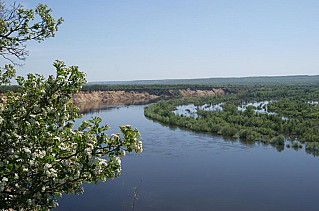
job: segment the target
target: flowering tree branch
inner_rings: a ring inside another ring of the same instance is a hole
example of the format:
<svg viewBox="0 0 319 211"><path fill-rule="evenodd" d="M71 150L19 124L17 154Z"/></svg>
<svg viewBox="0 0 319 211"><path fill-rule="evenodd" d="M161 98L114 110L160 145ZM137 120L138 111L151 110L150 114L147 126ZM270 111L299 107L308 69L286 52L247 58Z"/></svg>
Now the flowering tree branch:
<svg viewBox="0 0 319 211"><path fill-rule="evenodd" d="M46 79L40 75L28 74L26 79L18 76L19 92L15 93L7 93L7 100L0 100L2 106L0 110L0 139L1 143L0 166L0 203L6 209L17 209L23 207L38 209L47 209L56 206L55 196L61 196L61 193L82 193L81 185L85 182L96 183L119 176L121 171L121 160L127 152L141 153L143 150L139 132L128 125L119 127L122 137L118 134L114 134L108 137L105 132L109 129L107 125L100 125L101 121L100 117L95 117L88 121L84 121L77 129L73 128L75 119L81 117L76 107L69 102L71 95L77 92L86 81L84 73L80 72L76 66L67 67L63 62L57 60L54 64L57 74Z"/></svg>

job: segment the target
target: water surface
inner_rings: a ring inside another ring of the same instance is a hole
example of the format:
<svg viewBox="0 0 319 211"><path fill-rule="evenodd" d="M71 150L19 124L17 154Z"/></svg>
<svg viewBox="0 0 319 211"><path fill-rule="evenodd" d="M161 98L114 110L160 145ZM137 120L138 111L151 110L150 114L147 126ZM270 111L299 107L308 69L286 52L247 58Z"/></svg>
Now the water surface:
<svg viewBox="0 0 319 211"><path fill-rule="evenodd" d="M60 206L57 210L132 210L134 189L139 198L135 202L135 210L319 210L319 158L306 154L304 150L286 149L280 152L276 148L259 144L227 140L208 134L201 134L165 126L147 119L143 115L143 106L123 106L84 115L84 120L94 116L101 116L104 123L108 123L111 127L109 134L119 132L117 125L128 124L139 129L143 139L144 152L140 154L131 154L122 160L122 175L118 178L98 185L90 184L84 184L85 191L83 195L65 195L59 202Z"/></svg>

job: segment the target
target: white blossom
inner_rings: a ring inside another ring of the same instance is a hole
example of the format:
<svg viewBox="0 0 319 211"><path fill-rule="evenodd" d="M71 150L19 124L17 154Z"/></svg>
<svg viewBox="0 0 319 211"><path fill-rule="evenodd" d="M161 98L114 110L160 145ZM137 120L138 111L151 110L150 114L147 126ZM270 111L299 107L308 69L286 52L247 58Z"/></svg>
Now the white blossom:
<svg viewBox="0 0 319 211"><path fill-rule="evenodd" d="M136 153L140 153L143 152L142 142L140 141L138 141L134 143L133 148L133 150L134 148Z"/></svg>
<svg viewBox="0 0 319 211"><path fill-rule="evenodd" d="M121 159L119 157L116 157L115 156L114 161L117 165L121 165Z"/></svg>
<svg viewBox="0 0 319 211"><path fill-rule="evenodd" d="M25 147L23 149L27 154L31 154L31 150L29 148Z"/></svg>

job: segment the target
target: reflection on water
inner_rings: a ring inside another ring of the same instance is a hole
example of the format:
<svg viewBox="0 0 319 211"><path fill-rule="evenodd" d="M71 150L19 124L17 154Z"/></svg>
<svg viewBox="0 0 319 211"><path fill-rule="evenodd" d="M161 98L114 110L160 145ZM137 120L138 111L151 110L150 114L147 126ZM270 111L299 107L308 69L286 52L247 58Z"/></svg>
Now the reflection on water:
<svg viewBox="0 0 319 211"><path fill-rule="evenodd" d="M81 114L97 114L103 112L105 110L106 110L117 108L121 106L109 105L103 105L96 103L94 103L90 104L86 103L84 104L79 104L75 105L79 108Z"/></svg>
<svg viewBox="0 0 319 211"><path fill-rule="evenodd" d="M79 108L80 112L80 113L84 114L91 113L91 114L96 113L100 113L101 111L110 109L114 108L118 108L123 106L136 105L143 105L153 103L161 99L157 99L151 100L140 99L140 101L137 101L133 99L129 100L127 100L120 102L116 101L112 102L112 101L106 103L106 102L101 103L101 102L80 103L74 104Z"/></svg>
<svg viewBox="0 0 319 211"><path fill-rule="evenodd" d="M129 124L139 129L143 139L144 151L140 154L131 154L123 159L123 171L120 178L96 185L90 184L84 184L85 191L83 195L65 195L60 201L60 207L55 210L132 210L135 187L140 187L138 198L135 203L135 210L316 210L319 206L317 198L319 194L319 159L308 155L302 150L297 151L292 149L277 149L269 145L233 140L228 140L208 134L201 134L170 127L146 119L143 114L143 106L125 106L114 109L104 110L94 114L85 114L83 119L88 119L92 116L98 115L103 119L103 123L108 123L111 127L109 133L118 133L118 125Z"/></svg>

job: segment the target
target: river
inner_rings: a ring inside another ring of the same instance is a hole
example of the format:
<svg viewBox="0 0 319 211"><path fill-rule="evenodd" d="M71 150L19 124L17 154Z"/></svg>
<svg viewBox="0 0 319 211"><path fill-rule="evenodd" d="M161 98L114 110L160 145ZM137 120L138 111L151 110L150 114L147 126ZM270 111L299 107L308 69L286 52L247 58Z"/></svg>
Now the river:
<svg viewBox="0 0 319 211"><path fill-rule="evenodd" d="M88 119L92 116L100 116L104 122L110 125L109 134L119 132L117 125L129 124L138 129L142 136L144 151L140 154L132 153L122 160L122 173L119 178L95 185L91 184L84 184L85 191L83 195L64 195L59 202L60 206L54 210L132 210L133 203L136 210L287 210L319 210L319 158L308 154L303 150L286 149L280 152L275 147L258 144L251 144L238 141L229 140L207 134L201 134L172 127L165 126L144 117L142 104L135 106L122 106L85 114L83 119Z"/></svg>

